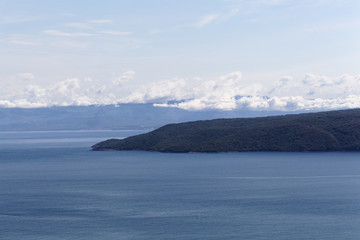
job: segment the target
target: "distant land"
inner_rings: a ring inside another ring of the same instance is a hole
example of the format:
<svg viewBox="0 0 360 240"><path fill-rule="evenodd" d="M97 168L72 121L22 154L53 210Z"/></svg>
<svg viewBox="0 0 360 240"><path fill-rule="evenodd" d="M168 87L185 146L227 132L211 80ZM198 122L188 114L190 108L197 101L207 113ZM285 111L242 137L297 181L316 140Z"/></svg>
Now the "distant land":
<svg viewBox="0 0 360 240"><path fill-rule="evenodd" d="M188 122L176 124L169 124L148 133L130 137L123 139L110 139L91 146L93 150L141 150L163 152L185 153L192 152L228 152L261 151L296 152L317 151L321 152L330 151L360 151L360 109L333 111L275 116L251 118L242 118L222 119Z"/></svg>
<svg viewBox="0 0 360 240"><path fill-rule="evenodd" d="M177 108L167 107L155 107L150 103L144 104L125 104L98 106L72 106L56 107L34 108L0 108L0 131L40 131L73 130L114 130L131 129L135 130L144 129L152 129L160 127L168 123L176 123L199 120L206 120L218 118L229 118L250 117L267 116L285 114L281 111L236 109L227 111L219 110L188 111Z"/></svg>

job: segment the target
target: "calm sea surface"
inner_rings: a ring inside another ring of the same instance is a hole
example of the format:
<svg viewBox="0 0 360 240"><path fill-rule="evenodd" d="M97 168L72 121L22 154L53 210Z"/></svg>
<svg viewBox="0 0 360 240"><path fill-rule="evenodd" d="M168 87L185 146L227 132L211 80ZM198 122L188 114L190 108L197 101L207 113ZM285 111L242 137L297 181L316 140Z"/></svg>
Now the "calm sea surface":
<svg viewBox="0 0 360 240"><path fill-rule="evenodd" d="M131 151L119 152L90 152L90 146L99 141L114 137L121 137L141 133L138 131L65 131L61 132L12 132L0 133L0 240L80 239L159 240L181 239L222 240L230 239L287 240L295 239L360 240L360 153L235 153L213 154L169 154Z"/></svg>

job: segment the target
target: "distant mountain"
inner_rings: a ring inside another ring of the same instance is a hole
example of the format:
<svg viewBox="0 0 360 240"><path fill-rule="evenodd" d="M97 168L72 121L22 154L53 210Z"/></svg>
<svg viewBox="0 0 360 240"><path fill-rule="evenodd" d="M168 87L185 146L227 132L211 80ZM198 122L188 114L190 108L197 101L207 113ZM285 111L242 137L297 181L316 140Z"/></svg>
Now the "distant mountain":
<svg viewBox="0 0 360 240"><path fill-rule="evenodd" d="M298 152L311 151L360 151L360 109L355 109L351 110L347 110L312 113L277 116L253 118L220 119L204 121L198 121L167 125L148 133L123 139L111 139L97 144L93 146L93 150L140 150L164 152L230 152L253 151L294 151Z"/></svg>
<svg viewBox="0 0 360 240"><path fill-rule="evenodd" d="M217 110L195 111L188 111L176 108L168 107L154 107L153 104L120 104L116 106L112 105L104 106L83 106L61 107L37 108L0 108L0 131L18 131L41 130L85 130L106 129L110 130L123 129L147 129L156 128L168 123L177 123L186 121L203 120L218 118L253 117L258 116L266 116L284 114L280 111L265 111L239 110L225 111Z"/></svg>

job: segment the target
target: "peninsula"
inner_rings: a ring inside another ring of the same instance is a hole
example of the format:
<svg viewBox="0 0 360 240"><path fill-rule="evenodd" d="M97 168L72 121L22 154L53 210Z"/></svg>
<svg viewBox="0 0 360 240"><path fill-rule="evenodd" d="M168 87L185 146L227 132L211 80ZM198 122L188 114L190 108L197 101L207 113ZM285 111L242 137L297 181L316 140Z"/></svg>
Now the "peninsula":
<svg viewBox="0 0 360 240"><path fill-rule="evenodd" d="M96 151L107 150L139 150L163 152L177 152L181 153L194 152L229 152L262 151L297 152L316 151L322 152L329 151L360 151L360 109L352 109L348 110L343 110L278 116L251 118L218 119L212 120L188 122L176 124L169 124L148 133L130 137L123 139L110 139L96 144L91 148Z"/></svg>

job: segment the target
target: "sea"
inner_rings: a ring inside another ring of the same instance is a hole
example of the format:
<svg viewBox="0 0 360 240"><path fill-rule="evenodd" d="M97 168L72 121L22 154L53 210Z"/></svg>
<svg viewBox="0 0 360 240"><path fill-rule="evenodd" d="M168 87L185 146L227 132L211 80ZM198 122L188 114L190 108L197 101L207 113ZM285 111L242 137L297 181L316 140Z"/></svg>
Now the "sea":
<svg viewBox="0 0 360 240"><path fill-rule="evenodd" d="M120 138L141 133L145 131L128 130L124 131L80 131L0 132L0 240L7 240L81 240L103 239L108 240L238 240L310 240L360 240L360 153L353 152L341 153L291 153L269 152L235 153L194 153L184 154L135 151L90 151L93 144L109 138Z"/></svg>

